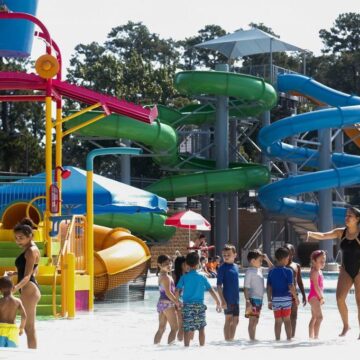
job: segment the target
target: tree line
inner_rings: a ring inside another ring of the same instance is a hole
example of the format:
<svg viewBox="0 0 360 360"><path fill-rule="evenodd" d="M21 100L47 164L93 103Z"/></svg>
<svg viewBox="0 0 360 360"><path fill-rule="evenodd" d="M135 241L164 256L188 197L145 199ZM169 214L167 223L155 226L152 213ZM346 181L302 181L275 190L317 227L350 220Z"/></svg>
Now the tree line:
<svg viewBox="0 0 360 360"><path fill-rule="evenodd" d="M226 58L219 53L194 47L194 45L227 34L225 30L217 25L207 25L194 36L179 41L161 38L157 33L151 33L144 23L130 21L126 24L118 26L110 30L106 40L103 44L95 42L77 45L71 58L66 81L140 104L163 104L170 107L178 108L192 101L178 93L174 87L173 82L176 72L180 70L214 69L216 64L227 62ZM319 36L323 43L323 48L320 57L308 52L306 60L307 75L335 89L349 93L360 94L360 13L346 13L338 15L330 29L319 29ZM34 174L44 170L44 109L42 104L26 103L10 103L2 102L0 110L0 172L23 172ZM86 155L96 145L77 136L69 136L64 143L64 164L84 167ZM303 64L301 55L294 53L273 53L273 64L301 73ZM163 172L148 158L133 159L132 176L159 177ZM102 160L95 164L95 171L114 178L119 178L119 161L110 156L106 161ZM0 58L0 71L24 71L30 67L31 63L12 59ZM261 65L268 63L268 53L244 57L241 63L231 64L235 66ZM255 27L280 37L264 24L250 23L249 27ZM114 146L119 140L99 140L101 146ZM78 108L78 104L66 101L65 112ZM277 110L273 115L274 119L285 115ZM358 151L350 144L351 151ZM2 94L9 92L1 90Z"/></svg>

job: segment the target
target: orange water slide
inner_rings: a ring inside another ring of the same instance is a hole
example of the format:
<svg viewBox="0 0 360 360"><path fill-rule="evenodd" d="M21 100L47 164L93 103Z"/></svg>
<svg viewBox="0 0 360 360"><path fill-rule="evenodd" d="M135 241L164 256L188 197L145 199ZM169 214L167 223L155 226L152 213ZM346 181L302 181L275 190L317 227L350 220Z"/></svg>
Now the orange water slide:
<svg viewBox="0 0 360 360"><path fill-rule="evenodd" d="M133 235L129 230L122 228L116 228L112 229L107 227L94 225L94 274L94 292L96 296L100 296L106 292L130 281L142 274L146 271L151 257L150 251L145 242Z"/></svg>

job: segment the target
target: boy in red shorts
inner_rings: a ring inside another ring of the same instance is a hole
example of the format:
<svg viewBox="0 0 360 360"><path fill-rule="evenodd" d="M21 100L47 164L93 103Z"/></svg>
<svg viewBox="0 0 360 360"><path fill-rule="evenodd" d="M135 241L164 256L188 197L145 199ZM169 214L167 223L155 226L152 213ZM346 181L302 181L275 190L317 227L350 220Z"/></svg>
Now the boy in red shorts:
<svg viewBox="0 0 360 360"><path fill-rule="evenodd" d="M293 282L293 271L286 267L289 262L290 254L288 248L281 247L276 250L275 255L277 263L275 267L271 269L268 275L267 286L268 308L274 311L275 321L275 334L276 340L280 340L281 330L282 324L284 323L287 340L291 340L292 334L291 322L290 317L293 298L298 306L299 301Z"/></svg>

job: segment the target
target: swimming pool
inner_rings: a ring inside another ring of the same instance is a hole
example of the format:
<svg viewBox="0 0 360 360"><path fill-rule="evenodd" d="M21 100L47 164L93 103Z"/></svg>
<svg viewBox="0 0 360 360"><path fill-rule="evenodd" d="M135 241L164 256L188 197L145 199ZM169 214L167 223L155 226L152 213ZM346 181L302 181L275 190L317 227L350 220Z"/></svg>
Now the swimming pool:
<svg viewBox="0 0 360 360"><path fill-rule="evenodd" d="M323 307L324 320L321 328L319 341L308 341L308 323L311 317L310 306L299 306L298 325L295 339L290 343L286 341L274 342L274 324L273 313L264 306L260 319L257 331L258 342L252 343L248 341L247 327L248 322L244 317L244 300L241 293L240 314L240 321L234 342L226 343L223 339L224 315L216 312L214 303L208 292L205 297L205 302L208 308L207 313L206 344L204 348L199 347L196 339L190 349L184 349L183 343L178 342L170 347L166 345L167 330L160 346L153 346L153 338L158 326L158 315L156 311L156 303L159 295L158 291L146 291L145 300L126 303L96 303L94 313L78 313L75 320L49 320L37 322L39 350L35 351L26 350L26 339L23 335L20 340L20 348L16 350L1 350L0 358L8 360L37 360L45 358L68 360L78 358L92 360L112 360L121 357L127 360L137 360L141 359L156 360L174 360L193 359L201 357L212 359L224 357L224 349L227 357L237 357L241 354L247 356L258 358L279 356L278 350L282 349L282 356L294 357L294 350L296 350L296 358L322 357L331 352L334 358L340 357L347 353L357 353L359 344L357 339L358 335L357 314L353 295L348 298L350 325L352 329L344 339L338 337L341 327L340 317L336 307L335 294L325 294L326 303Z"/></svg>

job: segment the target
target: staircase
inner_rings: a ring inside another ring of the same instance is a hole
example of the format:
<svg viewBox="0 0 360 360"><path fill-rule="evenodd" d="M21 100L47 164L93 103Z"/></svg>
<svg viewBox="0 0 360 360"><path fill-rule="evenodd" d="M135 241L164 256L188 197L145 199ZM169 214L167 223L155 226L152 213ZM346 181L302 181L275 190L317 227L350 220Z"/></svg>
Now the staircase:
<svg viewBox="0 0 360 360"><path fill-rule="evenodd" d="M296 241L292 241L295 243L301 243L306 241L308 231L318 231L316 224L312 221L294 217L288 217L287 220L290 227L295 231ZM285 234L286 230L285 226L280 223L285 219L279 216L276 220L278 221L272 221L271 232L273 235L271 242L271 253L267 255L274 259L274 254L276 249L284 244L285 240ZM263 233L263 228L261 224L256 230L249 240L242 249L241 258L241 262L243 266L248 266L247 258L247 254L249 250L257 248L262 249Z"/></svg>
<svg viewBox="0 0 360 360"><path fill-rule="evenodd" d="M50 265L50 259L44 256L45 250L44 242L35 242L40 251L41 257L39 265L38 273L36 277L39 284L41 294L41 298L37 307L37 317L52 316L53 314L53 287L55 266ZM22 251L15 242L9 241L0 241L0 275L4 274L5 271L16 271L16 268L14 264L16 258ZM57 311L60 311L61 298L60 277L57 278L56 293L56 297ZM12 281L16 281L16 277L14 277ZM15 296L19 296L18 292Z"/></svg>
<svg viewBox="0 0 360 360"><path fill-rule="evenodd" d="M310 220L303 219L294 217L289 217L288 220L289 223L292 227L297 235L298 239L302 241L299 242L305 242L307 239L307 232L310 231L318 231L318 229L315 223Z"/></svg>

